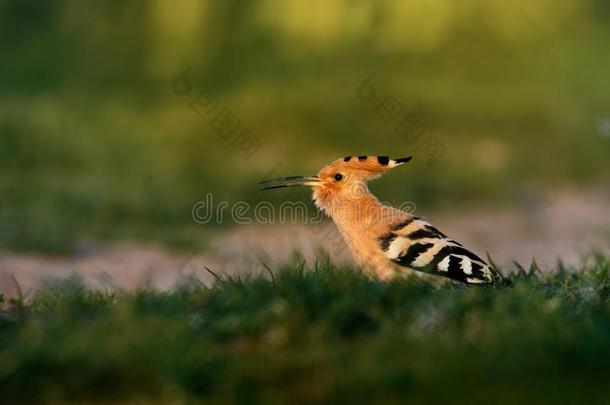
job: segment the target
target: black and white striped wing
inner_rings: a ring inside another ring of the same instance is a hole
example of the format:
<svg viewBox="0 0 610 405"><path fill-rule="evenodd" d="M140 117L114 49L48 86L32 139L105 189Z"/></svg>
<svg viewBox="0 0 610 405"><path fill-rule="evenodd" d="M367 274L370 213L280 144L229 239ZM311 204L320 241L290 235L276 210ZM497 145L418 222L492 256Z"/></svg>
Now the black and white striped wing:
<svg viewBox="0 0 610 405"><path fill-rule="evenodd" d="M443 276L466 283L477 284L491 284L498 280L499 275L479 257L465 248L459 243L449 238L427 222L416 217L412 217L395 225L389 233L379 238L380 247L391 261L401 266L431 274Z"/></svg>

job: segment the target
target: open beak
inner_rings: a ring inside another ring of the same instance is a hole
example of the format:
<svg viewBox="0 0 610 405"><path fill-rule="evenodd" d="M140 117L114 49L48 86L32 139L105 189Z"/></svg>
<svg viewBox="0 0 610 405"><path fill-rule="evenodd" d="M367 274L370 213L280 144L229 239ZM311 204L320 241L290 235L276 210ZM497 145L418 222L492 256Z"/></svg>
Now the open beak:
<svg viewBox="0 0 610 405"><path fill-rule="evenodd" d="M316 176L288 176L290 177L285 177L267 180L259 182L259 184L280 183L275 185L261 187L260 190L268 190L273 189L290 187L311 186L317 186L321 183L320 179Z"/></svg>

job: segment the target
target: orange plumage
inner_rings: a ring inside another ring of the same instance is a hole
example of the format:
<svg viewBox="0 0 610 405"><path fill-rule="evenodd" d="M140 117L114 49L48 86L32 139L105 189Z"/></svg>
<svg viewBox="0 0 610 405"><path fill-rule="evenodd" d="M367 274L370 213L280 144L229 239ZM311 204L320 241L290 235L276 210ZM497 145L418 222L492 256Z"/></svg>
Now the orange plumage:
<svg viewBox="0 0 610 405"><path fill-rule="evenodd" d="M408 213L381 203L368 189L367 182L380 176L388 170L408 162L411 158L391 159L385 156L367 156L349 157L337 160L323 168L315 176L293 176L265 181L261 183L277 182L277 185L263 187L263 189L304 186L311 187L316 206L332 219L343 236L357 263L367 275L380 280L388 280L400 275L416 275L433 280L438 276L473 284L490 284L501 280L501 276L479 257L445 235L425 221Z"/></svg>

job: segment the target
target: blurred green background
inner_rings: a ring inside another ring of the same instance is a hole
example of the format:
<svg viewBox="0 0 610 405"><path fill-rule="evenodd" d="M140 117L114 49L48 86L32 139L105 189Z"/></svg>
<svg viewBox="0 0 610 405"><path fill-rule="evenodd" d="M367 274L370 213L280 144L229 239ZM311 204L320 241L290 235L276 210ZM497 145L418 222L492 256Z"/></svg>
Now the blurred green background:
<svg viewBox="0 0 610 405"><path fill-rule="evenodd" d="M308 174L340 156L365 154L414 155L409 168L373 183L372 188L385 200L395 203L409 200L430 208L478 204L508 204L534 190L607 185L610 177L610 98L609 3L602 0L475 1L429 0L391 1L327 0L245 1L152 1L0 0L0 243L4 248L60 252L70 251L80 240L131 238L160 241L177 247L196 243L203 229L190 218L193 204L212 192L216 201L283 201L287 194L257 192L256 181L274 174ZM377 108L387 95L401 103L401 114L417 118L427 139L436 139L446 150L433 165L428 164L424 151L396 136L396 122L386 123ZM238 133L256 137L261 146L247 159L236 133L225 139L213 128L214 117L227 107L240 122ZM357 96L360 84L374 73L377 101L367 102ZM217 104L209 115L198 113L191 103L212 96Z"/></svg>

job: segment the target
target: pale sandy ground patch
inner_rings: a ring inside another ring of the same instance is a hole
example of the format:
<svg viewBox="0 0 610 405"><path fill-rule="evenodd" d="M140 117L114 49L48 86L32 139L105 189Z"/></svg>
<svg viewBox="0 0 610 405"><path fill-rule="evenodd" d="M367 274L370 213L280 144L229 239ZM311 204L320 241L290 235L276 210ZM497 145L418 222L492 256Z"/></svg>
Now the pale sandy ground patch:
<svg viewBox="0 0 610 405"><path fill-rule="evenodd" d="M66 277L76 272L90 285L99 288L131 289L148 284L160 289L171 289L182 277L196 276L205 283L210 283L215 278L204 269L205 265L218 274L226 273L233 274L266 272L263 263L273 268L292 260L296 251L311 264L316 260L329 260L335 264L352 263L351 255L331 224L314 227L303 225L244 225L231 228L216 237L207 252L176 253L158 246L139 244L95 245L82 250L78 255L58 258L41 255L6 252L0 253L0 293L9 297L15 294L14 276L24 293L30 295L45 279ZM534 257L543 268L554 267L559 259L568 265L580 265L583 256L595 249L610 254L610 190L596 189L588 192L558 191L541 197L529 198L509 207L493 207L425 214L421 208L415 214L427 219L444 232L483 256L488 251L496 262L508 270L513 270L512 260L528 265Z"/></svg>

